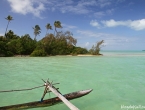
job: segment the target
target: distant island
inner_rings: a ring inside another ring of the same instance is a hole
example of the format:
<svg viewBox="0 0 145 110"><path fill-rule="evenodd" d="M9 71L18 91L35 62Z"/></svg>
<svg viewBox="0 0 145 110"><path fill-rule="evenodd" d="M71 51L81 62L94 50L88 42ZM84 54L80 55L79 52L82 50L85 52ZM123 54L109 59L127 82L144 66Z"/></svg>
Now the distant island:
<svg viewBox="0 0 145 110"><path fill-rule="evenodd" d="M100 52L100 47L104 42L104 40L102 40L98 42L94 45L92 47L90 50L85 49L87 48L78 47L76 46L77 42L77 39L74 38L72 33L70 31L62 32L63 31L59 32L58 33L57 28L62 28L61 23L60 21L55 21L54 24L54 34L50 33L48 33L48 30L52 30L52 26L48 22L45 27L46 27L46 34L41 40L37 41L37 36L41 33L41 29L39 25L35 25L32 29L34 33L34 39L31 38L29 34L27 34L20 36L16 35L12 30L7 31L10 21L14 20L13 19L13 17L9 15L7 18L5 18L8 22L4 36L0 36L0 57L20 56L29 56L33 57L44 56L66 55L72 55L72 56L80 54L83 55L102 55L98 52Z"/></svg>

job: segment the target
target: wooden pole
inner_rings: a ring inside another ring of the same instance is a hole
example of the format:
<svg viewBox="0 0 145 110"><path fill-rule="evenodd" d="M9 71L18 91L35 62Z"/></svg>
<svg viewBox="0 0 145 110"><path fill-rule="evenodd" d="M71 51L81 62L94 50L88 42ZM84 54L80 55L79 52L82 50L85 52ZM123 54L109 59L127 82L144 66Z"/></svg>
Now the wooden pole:
<svg viewBox="0 0 145 110"><path fill-rule="evenodd" d="M49 88L50 92L51 91L64 102L70 109L71 110L80 110L78 108L71 103L63 96L56 90L52 87L49 85L46 86Z"/></svg>
<svg viewBox="0 0 145 110"><path fill-rule="evenodd" d="M43 97L44 99L46 92L47 94L47 89L48 89L46 85L42 98L41 99L41 103L43 101Z"/></svg>
<svg viewBox="0 0 145 110"><path fill-rule="evenodd" d="M32 90L38 88L46 86L44 85L35 87L32 88L22 89L10 90L6 90L0 91L0 93L3 92L12 92L21 91Z"/></svg>
<svg viewBox="0 0 145 110"><path fill-rule="evenodd" d="M42 79L44 83L44 86L46 86L44 92L43 96L42 96L41 100L42 102L44 97L46 93L46 92L48 89L52 92L64 102L70 109L71 110L80 110L78 108L71 103L63 96L58 92L60 91L56 91L58 90L53 86L52 81L51 83L47 80L46 82Z"/></svg>

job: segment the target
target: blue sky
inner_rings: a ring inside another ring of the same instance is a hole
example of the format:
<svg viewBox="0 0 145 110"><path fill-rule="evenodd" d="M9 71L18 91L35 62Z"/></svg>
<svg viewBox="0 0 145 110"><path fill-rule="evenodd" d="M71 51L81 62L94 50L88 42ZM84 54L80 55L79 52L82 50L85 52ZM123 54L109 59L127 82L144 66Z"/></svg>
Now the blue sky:
<svg viewBox="0 0 145 110"><path fill-rule="evenodd" d="M37 37L37 41L44 37L46 33L46 29L45 27L48 22L52 25L53 29L48 32L50 33L54 33L54 25L54 21L58 20L61 21L63 28L57 30L62 31L70 31L73 33L73 37L77 39L77 46L80 46L89 49L93 46L92 45L101 40L105 41L104 45L101 50L144 50L145 48L145 0L0 0L0 8L1 6L0 15L0 35L4 35L5 30L7 23L5 19L8 15L12 16L14 20L10 23L8 30L13 30L15 34L20 36L28 34L34 39L33 29L31 28L38 24L42 30L40 36Z"/></svg>

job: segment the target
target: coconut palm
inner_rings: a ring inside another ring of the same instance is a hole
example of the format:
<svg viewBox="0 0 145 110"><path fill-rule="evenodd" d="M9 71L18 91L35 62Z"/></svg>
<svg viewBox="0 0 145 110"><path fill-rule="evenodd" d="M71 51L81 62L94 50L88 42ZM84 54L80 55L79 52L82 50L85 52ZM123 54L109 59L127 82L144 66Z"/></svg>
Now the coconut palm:
<svg viewBox="0 0 145 110"><path fill-rule="evenodd" d="M8 20L8 23L6 28L5 35L5 37L7 32L8 26L11 20L13 20L13 17L9 15L8 14L7 18L4 19Z"/></svg>
<svg viewBox="0 0 145 110"><path fill-rule="evenodd" d="M49 28L51 31L52 29L52 27L49 22L46 26L46 36L48 33Z"/></svg>
<svg viewBox="0 0 145 110"><path fill-rule="evenodd" d="M34 31L34 36L35 34L34 40L36 40L36 36L40 34L41 32L41 27L40 29L39 25L35 25L35 27L33 27Z"/></svg>
<svg viewBox="0 0 145 110"><path fill-rule="evenodd" d="M60 21L55 21L54 24L56 33L58 33L56 29L57 28L62 28L61 23Z"/></svg>

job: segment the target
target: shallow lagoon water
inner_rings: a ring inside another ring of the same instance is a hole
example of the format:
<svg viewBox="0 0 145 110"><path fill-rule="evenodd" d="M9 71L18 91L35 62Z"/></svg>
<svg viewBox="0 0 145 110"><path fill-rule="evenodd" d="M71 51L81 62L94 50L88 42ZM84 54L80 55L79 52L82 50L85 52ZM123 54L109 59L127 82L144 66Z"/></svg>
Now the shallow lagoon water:
<svg viewBox="0 0 145 110"><path fill-rule="evenodd" d="M43 85L43 81L41 79L47 80L48 78L55 83L59 82L60 84L55 86L60 88L61 93L64 94L76 91L88 89L94 89L91 93L83 97L70 101L81 110L120 110L122 105L127 106L133 105L137 106L140 105L145 106L145 52L102 52L105 55L101 56L88 56L84 57L72 56L73 57L67 56L43 57L10 57L6 58L2 57L0 59L0 90L8 90L26 88L30 88L36 86ZM22 103L40 100L43 93L44 88L39 88L41 89L37 89L30 91L17 92L5 93L0 93L0 99L1 97L0 106L2 106ZM68 108L62 103L57 105L49 107L38 108L34 108L31 110L68 110ZM45 99L49 98L49 94L45 95ZM51 98L55 96L51 92Z"/></svg>

